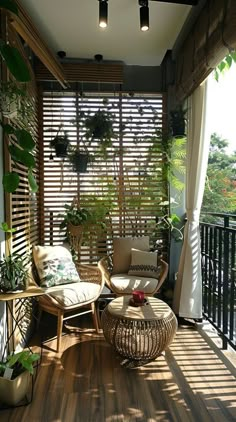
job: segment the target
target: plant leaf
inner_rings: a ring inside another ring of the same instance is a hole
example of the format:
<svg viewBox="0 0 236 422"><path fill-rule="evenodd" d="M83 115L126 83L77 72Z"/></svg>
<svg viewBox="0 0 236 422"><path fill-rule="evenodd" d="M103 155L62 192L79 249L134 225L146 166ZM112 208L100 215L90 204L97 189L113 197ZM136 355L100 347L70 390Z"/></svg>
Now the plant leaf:
<svg viewBox="0 0 236 422"><path fill-rule="evenodd" d="M5 232L8 233L12 233L16 231L16 229L12 228L13 229L9 228L9 227L7 223L6 222L2 222L0 225L0 229Z"/></svg>
<svg viewBox="0 0 236 422"><path fill-rule="evenodd" d="M8 149L13 160L21 163L27 167L28 168L34 168L35 166L35 160L32 154L25 150L23 150L14 145L9 145Z"/></svg>
<svg viewBox="0 0 236 422"><path fill-rule="evenodd" d="M20 146L25 150L30 151L35 147L35 143L30 133L24 129L17 129L15 132L17 138Z"/></svg>
<svg viewBox="0 0 236 422"><path fill-rule="evenodd" d="M18 174L14 172L8 172L3 175L2 182L4 189L6 192L11 193L15 191L18 187L19 185L20 179Z"/></svg>
<svg viewBox="0 0 236 422"><path fill-rule="evenodd" d="M38 191L38 186L35 178L33 174L32 169L29 169L28 176L28 180L30 187L31 191L35 193Z"/></svg>
<svg viewBox="0 0 236 422"><path fill-rule="evenodd" d="M3 131L9 135L10 134L16 133L15 132L15 128L9 124L5 124L1 123L1 125L3 129Z"/></svg>
<svg viewBox="0 0 236 422"><path fill-rule="evenodd" d="M13 47L4 43L3 40L0 40L0 53L2 57L5 61L8 68L17 81L22 82L26 82L30 81L31 78L29 70L24 60L19 51L16 47Z"/></svg>
<svg viewBox="0 0 236 422"><path fill-rule="evenodd" d="M17 15L18 15L18 10L17 5L13 2L15 1L9 0L0 0L0 9L4 9L9 11Z"/></svg>

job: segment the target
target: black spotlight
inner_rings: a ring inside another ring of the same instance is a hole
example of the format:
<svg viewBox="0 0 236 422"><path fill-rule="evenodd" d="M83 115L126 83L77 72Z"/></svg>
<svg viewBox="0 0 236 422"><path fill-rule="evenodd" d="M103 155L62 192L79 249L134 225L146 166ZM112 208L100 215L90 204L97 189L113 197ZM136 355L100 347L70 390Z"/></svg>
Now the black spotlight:
<svg viewBox="0 0 236 422"><path fill-rule="evenodd" d="M146 31L149 30L149 13L148 0L139 0L140 10L140 28L142 31Z"/></svg>
<svg viewBox="0 0 236 422"><path fill-rule="evenodd" d="M108 5L107 1L109 0L99 0L99 26L102 28L106 28L108 24Z"/></svg>

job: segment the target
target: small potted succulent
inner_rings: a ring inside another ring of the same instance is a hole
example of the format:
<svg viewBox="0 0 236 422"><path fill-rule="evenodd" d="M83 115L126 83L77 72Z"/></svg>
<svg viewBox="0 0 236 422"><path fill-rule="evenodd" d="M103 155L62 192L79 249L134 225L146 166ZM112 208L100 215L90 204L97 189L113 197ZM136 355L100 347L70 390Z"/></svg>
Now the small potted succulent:
<svg viewBox="0 0 236 422"><path fill-rule="evenodd" d="M56 153L56 156L60 158L65 158L67 155L67 150L70 143L70 142L67 131L64 131L64 133L60 134L63 125L60 125L56 135L50 142L51 149L52 148L54 148Z"/></svg>
<svg viewBox="0 0 236 422"><path fill-rule="evenodd" d="M0 362L0 402L11 406L15 406L22 400L26 397L29 390L30 384L30 379L33 374L34 370L34 363L40 359L40 355L32 352L28 350L24 350L17 353L8 355L5 360Z"/></svg>

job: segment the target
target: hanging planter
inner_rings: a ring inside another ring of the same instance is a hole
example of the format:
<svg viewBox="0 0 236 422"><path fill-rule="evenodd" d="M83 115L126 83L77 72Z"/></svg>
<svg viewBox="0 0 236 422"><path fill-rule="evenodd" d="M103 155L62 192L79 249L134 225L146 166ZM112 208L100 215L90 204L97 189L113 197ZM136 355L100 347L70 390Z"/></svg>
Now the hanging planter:
<svg viewBox="0 0 236 422"><path fill-rule="evenodd" d="M50 146L55 149L56 155L56 156L60 158L64 158L68 155L67 154L68 147L70 143L67 132L65 130L63 135L59 135L60 129L61 131L61 126L60 126L56 135L50 142Z"/></svg>
<svg viewBox="0 0 236 422"><path fill-rule="evenodd" d="M173 138L174 137L181 137L185 136L185 135L186 129L185 131L186 123L186 115L187 109L183 109L181 105L178 106L178 107L170 112L170 125Z"/></svg>
<svg viewBox="0 0 236 422"><path fill-rule="evenodd" d="M80 152L82 151L75 149L77 150L72 151L68 158L69 158L69 160L72 165L72 170L77 173L85 173L87 170L87 166L90 160L90 158L89 154L85 152Z"/></svg>

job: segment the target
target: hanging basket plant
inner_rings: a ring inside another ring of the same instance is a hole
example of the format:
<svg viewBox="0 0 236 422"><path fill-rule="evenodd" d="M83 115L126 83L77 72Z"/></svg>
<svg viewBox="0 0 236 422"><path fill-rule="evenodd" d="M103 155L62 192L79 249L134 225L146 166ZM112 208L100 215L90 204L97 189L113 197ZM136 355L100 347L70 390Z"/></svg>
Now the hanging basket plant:
<svg viewBox="0 0 236 422"><path fill-rule="evenodd" d="M186 121L187 121L186 117L187 109L183 109L181 105L180 105L174 109L175 110L170 111L170 125L173 138L174 137L178 137L178 136L182 137L185 136L186 130Z"/></svg>
<svg viewBox="0 0 236 422"><path fill-rule="evenodd" d="M50 144L51 148L54 148L56 153L56 156L60 158L65 158L67 155L68 147L70 143L70 142L67 131L63 131L65 132L62 134L60 134L60 133L62 126L60 126L55 137L50 141Z"/></svg>
<svg viewBox="0 0 236 422"><path fill-rule="evenodd" d="M86 130L85 133L85 137L89 142L89 146L93 140L99 141L99 153L103 158L107 158L107 149L112 146L112 140L118 138L114 131L113 126L114 118L115 118L114 114L106 110L99 109L95 114L90 116L85 119L84 124Z"/></svg>
<svg viewBox="0 0 236 422"><path fill-rule="evenodd" d="M72 170L77 173L85 173L87 170L87 166L90 160L90 156L89 156L88 152L82 151L78 149L75 149L68 155L69 161L72 165Z"/></svg>

